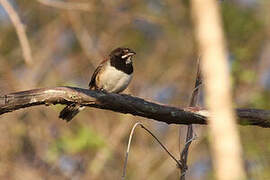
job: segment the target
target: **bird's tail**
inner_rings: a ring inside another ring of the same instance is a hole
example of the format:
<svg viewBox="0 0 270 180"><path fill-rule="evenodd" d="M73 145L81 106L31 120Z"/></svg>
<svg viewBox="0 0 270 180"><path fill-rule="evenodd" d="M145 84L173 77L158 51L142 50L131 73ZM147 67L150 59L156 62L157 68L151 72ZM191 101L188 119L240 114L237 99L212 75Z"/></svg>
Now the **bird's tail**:
<svg viewBox="0 0 270 180"><path fill-rule="evenodd" d="M68 122L82 110L84 109L84 107L77 104L72 104L67 106L60 112L59 117L60 118Z"/></svg>

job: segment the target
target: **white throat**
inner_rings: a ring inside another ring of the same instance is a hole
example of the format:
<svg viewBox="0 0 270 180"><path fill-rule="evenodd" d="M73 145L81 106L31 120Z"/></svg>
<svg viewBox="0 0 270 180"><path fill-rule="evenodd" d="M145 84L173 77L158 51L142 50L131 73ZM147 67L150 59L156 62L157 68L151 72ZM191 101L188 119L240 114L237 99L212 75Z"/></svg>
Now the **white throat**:
<svg viewBox="0 0 270 180"><path fill-rule="evenodd" d="M129 56L126 61L125 63L128 64L132 63L132 58L133 57Z"/></svg>

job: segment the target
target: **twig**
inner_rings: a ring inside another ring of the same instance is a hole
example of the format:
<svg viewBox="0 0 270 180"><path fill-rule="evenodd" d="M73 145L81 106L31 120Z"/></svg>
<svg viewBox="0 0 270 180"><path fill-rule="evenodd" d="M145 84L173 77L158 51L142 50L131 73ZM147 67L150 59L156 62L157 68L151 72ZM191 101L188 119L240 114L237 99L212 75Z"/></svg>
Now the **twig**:
<svg viewBox="0 0 270 180"><path fill-rule="evenodd" d="M136 127L142 123L138 122L136 123L135 123L133 127L129 136L128 144L125 158L124 163L123 173L122 176L122 180L124 180L126 175L126 171L128 159L128 157L130 149L131 141Z"/></svg>
<svg viewBox="0 0 270 180"><path fill-rule="evenodd" d="M65 2L57 0L58 1L54 0L36 0L40 3L51 7L62 9L69 10L76 10L87 11L91 10L91 7L89 3L78 2L74 3L76 2Z"/></svg>
<svg viewBox="0 0 270 180"><path fill-rule="evenodd" d="M122 176L122 180L124 180L126 175L126 169L127 165L128 157L129 152L132 138L136 127L139 125L156 140L159 144L166 152L176 163L179 166L177 167L182 167L182 166L181 162L176 159L169 151L166 147L152 132L141 123L139 122L137 122L133 127L130 134L127 148L125 159L123 172Z"/></svg>
<svg viewBox="0 0 270 180"><path fill-rule="evenodd" d="M124 94L118 94L108 93L73 87L57 87L51 88L35 89L2 95L0 97L0 115L6 113L14 111L23 108L40 105L44 105L63 104L68 105L72 103L77 103L83 106L93 107L95 108L111 110L117 112L126 114L128 113L137 116L146 117L144 118L152 119L169 124L207 124L208 113L204 113L205 115L199 112L207 110L198 107L194 108L179 108L147 101L138 97L134 97ZM244 125L254 125L267 128L270 128L270 110L250 109L236 109L235 111L237 115L239 124ZM93 104L93 101L98 102Z"/></svg>
<svg viewBox="0 0 270 180"><path fill-rule="evenodd" d="M182 167L182 166L181 162L176 159L169 151L161 142L153 133L142 124L139 125L148 132L160 145L168 154L176 163L178 166L178 167Z"/></svg>
<svg viewBox="0 0 270 180"><path fill-rule="evenodd" d="M197 135L195 134L194 133L192 139L189 139L185 144L185 145L191 142L192 142L192 141L197 139Z"/></svg>
<svg viewBox="0 0 270 180"><path fill-rule="evenodd" d="M16 30L16 32L18 36L20 44L21 44L23 56L26 64L28 65L32 65L33 64L33 60L30 46L25 30L25 28L20 19L17 13L8 0L0 0L0 2L3 7L9 16Z"/></svg>
<svg viewBox="0 0 270 180"><path fill-rule="evenodd" d="M180 180L185 180L185 175L188 168L187 164L188 152L190 146L192 142L195 138L193 136L193 128L192 124L188 126L186 140L185 146L184 147L180 155L180 160L183 166L182 165L181 171ZM189 106L192 107L196 106L198 101L198 97L201 85L202 85L202 79L200 67L200 58L198 58L197 63L197 71L195 83L194 89L192 92L192 94Z"/></svg>

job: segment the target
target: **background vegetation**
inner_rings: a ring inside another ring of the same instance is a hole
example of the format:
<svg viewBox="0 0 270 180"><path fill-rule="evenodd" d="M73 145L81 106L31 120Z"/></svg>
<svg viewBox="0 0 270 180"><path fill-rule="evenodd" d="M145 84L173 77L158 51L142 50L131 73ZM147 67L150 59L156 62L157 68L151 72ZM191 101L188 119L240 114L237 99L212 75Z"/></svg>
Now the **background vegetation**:
<svg viewBox="0 0 270 180"><path fill-rule="evenodd" d="M162 103L182 107L188 104L196 73L196 61L198 54L194 39L193 29L191 21L189 2L176 0L106 1L101 0L91 1L82 0L79 10L52 7L44 4L45 0L30 0L26 1L10 0L12 4L25 26L33 57L33 65L27 65L22 55L22 50L14 27L4 10L0 5L0 94L28 89L69 85L87 88L91 75L98 64L113 49L119 46L127 46L138 52L134 62L135 70L134 78L125 93ZM136 121L140 121L153 130L175 155L179 155L179 149L183 147L185 135L185 127L180 132L180 145L179 141L179 126L163 124L141 118L95 109L88 108L69 123L59 120L58 115L63 106L46 107L42 106L23 110L1 116L0 136L0 179L119 179L122 173L124 158L128 136L132 126ZM235 107L248 107L270 109L270 14L269 10L270 3L266 0L232 0L220 2L229 51L229 57L233 82L234 101ZM152 139L138 128L132 143L127 172L128 179L177 179L179 172L175 164ZM247 173L250 179L270 179L270 137L269 130L256 127L239 127ZM189 168L187 179L209 179L213 178L206 126L196 126L195 131L198 137L191 146L189 157ZM200 102L203 106L203 94ZM74 0L68 3L79 3Z"/></svg>

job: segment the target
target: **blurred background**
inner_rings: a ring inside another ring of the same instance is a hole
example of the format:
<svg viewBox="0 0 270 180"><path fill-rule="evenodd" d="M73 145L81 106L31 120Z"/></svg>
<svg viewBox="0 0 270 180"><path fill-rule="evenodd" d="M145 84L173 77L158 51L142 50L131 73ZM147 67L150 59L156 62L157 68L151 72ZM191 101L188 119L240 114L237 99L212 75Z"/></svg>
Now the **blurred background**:
<svg viewBox="0 0 270 180"><path fill-rule="evenodd" d="M195 79L198 54L194 38L189 1L169 0L132 0L128 1L120 0L73 0L68 1L52 0L9 0L25 27L32 52L33 61L32 65L26 64L16 31L5 10L0 5L0 94L36 88L62 86L66 85L87 88L94 69L114 48L124 46L129 47L137 52L134 62L135 69L134 78L125 93L152 101L179 107L184 107L188 105ZM0 179L73 179L120 179L122 172L129 133L134 123L139 121L151 129L177 158L184 144L186 130L185 126L168 125L151 120L103 110L87 108L69 123L58 119L58 114L64 106L57 105L48 107L43 106L24 109L0 116L1 123L0 128ZM270 109L270 2L266 0L227 0L219 3L221 9L229 52L228 56L233 84L234 102L235 107L244 107ZM179 171L175 164L153 139L139 127L132 142L127 169L127 179L179 179ZM270 179L270 134L268 129L249 126L239 127L244 153L245 166L249 179L263 180ZM195 125L195 132L198 137L191 145L188 162L189 168L187 180L214 179L207 131L207 127ZM200 102L203 107L203 94Z"/></svg>

